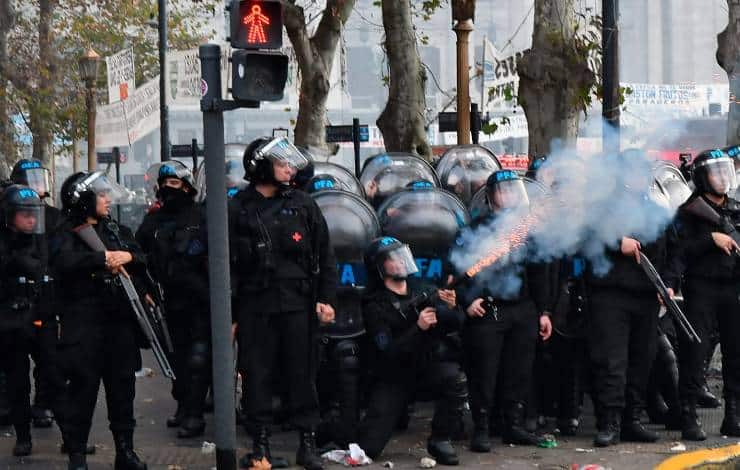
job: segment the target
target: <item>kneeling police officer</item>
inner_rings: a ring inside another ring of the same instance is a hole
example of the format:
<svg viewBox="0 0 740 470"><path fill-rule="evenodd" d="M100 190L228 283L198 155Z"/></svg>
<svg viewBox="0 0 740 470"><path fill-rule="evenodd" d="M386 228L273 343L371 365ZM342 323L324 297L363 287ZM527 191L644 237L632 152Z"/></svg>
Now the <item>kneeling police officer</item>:
<svg viewBox="0 0 740 470"><path fill-rule="evenodd" d="M467 394L467 380L460 364L437 357L434 352L449 332L459 330L463 321L463 315L456 305L455 290L438 290L439 302L425 302L420 305L407 305L410 301L425 292L433 292L437 290L410 277L419 271L409 248L393 237L383 237L373 241L366 251L365 262L368 275L369 292L363 303L363 314L370 343L371 367L374 382L370 395L367 414L360 428L359 444L372 459L380 455L390 438L396 424L406 409L406 404L417 395L430 395L436 402L431 434L426 449L442 465L458 465L459 459L450 441L452 435L460 419Z"/></svg>

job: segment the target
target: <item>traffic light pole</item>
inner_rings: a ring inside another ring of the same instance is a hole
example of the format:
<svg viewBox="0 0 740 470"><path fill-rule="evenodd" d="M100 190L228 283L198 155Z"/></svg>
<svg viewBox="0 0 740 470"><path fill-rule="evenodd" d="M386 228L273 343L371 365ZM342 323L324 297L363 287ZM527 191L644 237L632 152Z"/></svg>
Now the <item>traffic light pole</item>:
<svg viewBox="0 0 740 470"><path fill-rule="evenodd" d="M220 45L206 44L199 47L199 55L201 62L201 108L203 116L205 168L208 193L206 200L209 255L209 267L213 378L215 418L216 469L221 470L236 470L236 425L234 391L234 359L231 335L231 302L229 256L225 157L222 89L220 71Z"/></svg>

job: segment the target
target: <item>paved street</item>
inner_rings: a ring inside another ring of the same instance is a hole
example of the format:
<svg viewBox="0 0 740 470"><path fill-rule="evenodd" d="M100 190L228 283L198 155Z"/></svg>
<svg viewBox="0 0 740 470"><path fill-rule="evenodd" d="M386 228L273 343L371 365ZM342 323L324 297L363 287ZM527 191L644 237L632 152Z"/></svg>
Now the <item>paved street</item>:
<svg viewBox="0 0 740 470"><path fill-rule="evenodd" d="M540 469L569 469L573 463L582 464L595 463L614 469L632 468L643 469L649 468L676 453L669 450L679 438L678 432L662 432L662 441L649 445L624 444L605 450L593 450L591 443L593 428L593 418L587 417L586 432L575 438L557 438L558 447L554 449L523 447L504 447L498 440L493 454L475 454L465 450L460 453L463 468ZM204 455L201 450L203 441L213 441L212 415L208 416L209 426L203 439L176 440L175 430L166 429L164 422L173 408L168 384L157 372L153 377L138 378L136 408L138 426L135 438L137 450L147 461L151 470L208 470L215 467L215 455ZM43 470L66 469L66 458L59 453L59 434L57 428L34 430L34 455L22 460L10 456L14 439L11 428L1 428L0 433L0 470L12 469ZM386 461L393 461L396 469L418 468L419 459L426 455L424 448L430 417L430 407L421 404L417 409L409 432L396 436L380 461L371 467L378 468ZM114 453L111 436L108 430L104 398L101 390L98 409L95 418L91 439L97 446L97 454L89 459L91 470L111 469ZM725 439L717 435L721 419L721 410L700 410L710 438L703 446L719 446L735 444L737 440ZM281 433L274 436L274 449L293 460L296 441L295 433ZM245 446L248 442L245 432L240 428L238 432L239 446ZM144 362L156 371L156 365L148 353ZM239 451L240 456L246 451L242 447ZM688 444L689 449L697 448Z"/></svg>

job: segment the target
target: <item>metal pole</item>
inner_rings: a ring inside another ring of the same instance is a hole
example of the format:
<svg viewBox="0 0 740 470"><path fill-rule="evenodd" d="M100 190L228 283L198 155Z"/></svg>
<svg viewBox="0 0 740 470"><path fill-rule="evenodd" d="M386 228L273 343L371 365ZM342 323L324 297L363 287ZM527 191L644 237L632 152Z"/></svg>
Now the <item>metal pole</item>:
<svg viewBox="0 0 740 470"><path fill-rule="evenodd" d="M166 75L166 54L168 46L167 35L168 30L167 21L167 0L158 0L158 24L159 42L158 44L160 77L159 81L160 101L160 131L161 161L165 161L169 160L169 126L167 100Z"/></svg>
<svg viewBox="0 0 740 470"><path fill-rule="evenodd" d="M473 31L473 24L472 20L466 20L462 21L457 21L453 29L457 36L457 144L470 144L470 113L469 78L469 67L468 50L469 42L468 38L471 31Z"/></svg>
<svg viewBox="0 0 740 470"><path fill-rule="evenodd" d="M470 114L471 124L471 136L473 144L479 144L479 135L481 128L481 121L477 103L471 103L471 110Z"/></svg>
<svg viewBox="0 0 740 470"><path fill-rule="evenodd" d="M192 154L191 155L193 163L193 171L194 173L197 169L198 161L197 163L198 153L198 148L197 139L192 139L191 142L191 150Z"/></svg>
<svg viewBox="0 0 740 470"><path fill-rule="evenodd" d="M603 102L602 115L604 119L602 140L604 151L610 153L618 153L620 149L620 120L619 97L619 57L618 38L619 34L617 22L618 14L618 0L602 0L603 20L602 40L603 58L602 78L603 86Z"/></svg>
<svg viewBox="0 0 740 470"><path fill-rule="evenodd" d="M485 84L486 58L487 60L486 49L487 35L484 35L482 47L482 59L481 86L480 109L481 113L486 107Z"/></svg>
<svg viewBox="0 0 740 470"><path fill-rule="evenodd" d="M359 118L353 118L353 132L354 154L355 174L359 179L360 173L360 135L359 137L360 127Z"/></svg>
<svg viewBox="0 0 740 470"><path fill-rule="evenodd" d="M234 361L231 337L231 304L229 258L224 132L220 69L220 45L206 44L199 47L202 77L201 81L204 139L206 182L208 193L206 200L207 206L207 228L208 232L211 323L213 352L212 356L215 415L214 429L216 448L216 469L221 470L236 470L236 429L234 387Z"/></svg>
<svg viewBox="0 0 740 470"><path fill-rule="evenodd" d="M87 118L87 138L88 160L88 172L94 172L97 164L97 158L95 150L95 130L96 114L95 91L95 86L93 80L88 80L86 83L86 94Z"/></svg>
<svg viewBox="0 0 740 470"><path fill-rule="evenodd" d="M120 147L113 147L112 152L114 160L115 165L116 179L116 183L120 185L121 184L120 165ZM116 205L117 216L117 220L120 225L121 221L121 204L119 201Z"/></svg>

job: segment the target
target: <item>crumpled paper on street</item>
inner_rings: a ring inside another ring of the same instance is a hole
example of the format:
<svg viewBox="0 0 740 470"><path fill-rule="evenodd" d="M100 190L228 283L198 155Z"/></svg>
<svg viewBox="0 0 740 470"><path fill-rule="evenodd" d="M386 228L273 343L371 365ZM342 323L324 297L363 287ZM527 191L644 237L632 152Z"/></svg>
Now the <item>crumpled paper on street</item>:
<svg viewBox="0 0 740 470"><path fill-rule="evenodd" d="M324 453L321 457L335 463L339 463L345 466L363 466L372 464L372 460L366 455L364 451L359 445L353 443L349 445L349 450L335 450Z"/></svg>
<svg viewBox="0 0 740 470"><path fill-rule="evenodd" d="M216 447L215 443L204 441L201 448L201 453L204 455L208 455L213 453L216 451Z"/></svg>
<svg viewBox="0 0 740 470"><path fill-rule="evenodd" d="M670 447L670 451L677 452L683 452L687 450L687 449L686 445L680 442L674 442L671 448Z"/></svg>
<svg viewBox="0 0 740 470"><path fill-rule="evenodd" d="M436 466L436 462L434 459L427 457L422 457L419 464L420 468L429 469L433 468Z"/></svg>

